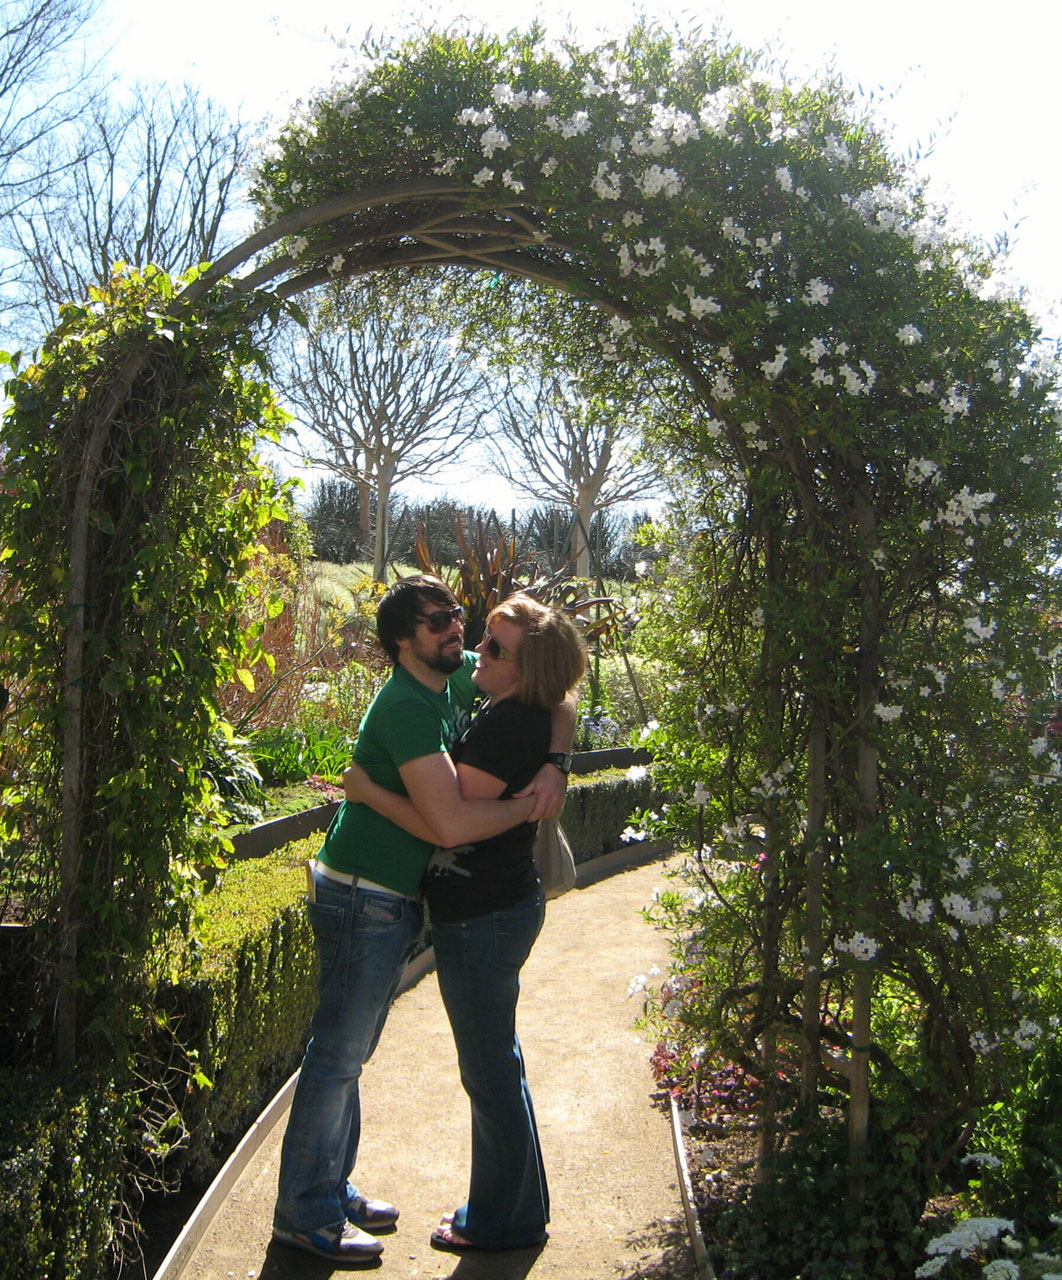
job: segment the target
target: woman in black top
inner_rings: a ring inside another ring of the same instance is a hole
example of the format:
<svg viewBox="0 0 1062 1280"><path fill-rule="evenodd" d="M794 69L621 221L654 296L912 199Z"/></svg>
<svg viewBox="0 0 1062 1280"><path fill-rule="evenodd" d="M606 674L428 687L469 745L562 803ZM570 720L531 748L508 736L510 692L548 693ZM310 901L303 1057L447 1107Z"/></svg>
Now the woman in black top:
<svg viewBox="0 0 1062 1280"><path fill-rule="evenodd" d="M435 852L422 886L429 907L440 989L455 1038L462 1080L472 1108L472 1164L468 1200L433 1232L432 1245L450 1251L515 1249L542 1243L549 1216L548 1191L515 1019L520 970L543 924L544 897L531 854L537 823L522 823L488 840ZM552 708L577 685L585 670L585 648L568 618L522 594L508 598L490 614L473 677L486 701L452 753L465 800L507 797L519 792L540 768L549 747ZM418 814L411 801L348 775L347 796L376 808L393 821L420 835L431 816Z"/></svg>

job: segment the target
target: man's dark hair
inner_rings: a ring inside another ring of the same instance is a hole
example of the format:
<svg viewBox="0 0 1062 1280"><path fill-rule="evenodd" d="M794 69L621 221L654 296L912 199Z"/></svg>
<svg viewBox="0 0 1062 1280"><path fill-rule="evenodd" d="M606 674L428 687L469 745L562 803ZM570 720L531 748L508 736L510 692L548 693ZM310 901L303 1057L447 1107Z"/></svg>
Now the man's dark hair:
<svg viewBox="0 0 1062 1280"><path fill-rule="evenodd" d="M438 578L428 575L413 575L393 583L381 599L376 616L376 629L379 642L392 664L397 664L399 653L398 640L412 637L427 608L452 609L459 603L449 587Z"/></svg>

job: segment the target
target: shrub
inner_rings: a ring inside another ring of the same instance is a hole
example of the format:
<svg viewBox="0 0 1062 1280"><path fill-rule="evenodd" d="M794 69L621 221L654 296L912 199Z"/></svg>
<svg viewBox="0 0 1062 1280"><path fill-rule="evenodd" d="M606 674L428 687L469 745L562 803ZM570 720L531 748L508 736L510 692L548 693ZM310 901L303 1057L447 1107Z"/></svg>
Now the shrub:
<svg viewBox="0 0 1062 1280"><path fill-rule="evenodd" d="M129 1145L126 1106L108 1081L95 1078L0 1072L0 1276L35 1278L39 1280L99 1280L102 1261L115 1243L122 1215L114 1212L121 1154Z"/></svg>

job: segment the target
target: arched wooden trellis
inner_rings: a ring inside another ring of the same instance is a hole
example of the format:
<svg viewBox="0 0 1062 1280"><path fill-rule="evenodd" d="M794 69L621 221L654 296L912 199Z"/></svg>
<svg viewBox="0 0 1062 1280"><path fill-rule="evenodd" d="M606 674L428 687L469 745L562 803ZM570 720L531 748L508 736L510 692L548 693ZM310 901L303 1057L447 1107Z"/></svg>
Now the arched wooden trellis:
<svg viewBox="0 0 1062 1280"><path fill-rule="evenodd" d="M700 413L669 441L732 477L762 521L758 586L773 614L762 622L761 669L793 681L813 670L793 701L804 791L799 822L766 826L764 937L782 927L780 878L787 839L804 851L803 1087L811 1100L825 1070L848 1080L853 1147L867 1132L872 970L854 966L851 1032L842 1061L824 1062L818 1024L825 938L824 864L868 839L880 815L882 651L890 621L912 614L977 560L966 544L967 506L936 508L922 482L946 468L957 499L980 483L979 439L992 439L999 479L1033 534L1012 556L1015 574L1042 530L1057 453L1042 385L1026 374L1031 326L1020 310L982 298L944 238L925 229L919 198L896 196L903 183L879 143L835 90L807 94L755 84L747 61L715 48L673 49L642 35L620 53L638 72L617 80L597 55L538 56L534 39L491 49L440 38L398 56L389 71L320 106L323 133L292 134L267 183L288 210L193 280L171 303L175 318L220 289L242 294L248 326L275 301L347 277L390 269L446 266L519 276L598 307L687 379ZM84 645L83 580L99 451L144 354L129 352L84 451L70 533L64 702L63 893L72 902L79 862L80 672ZM992 424L1004 420L1047 460L1038 474L998 447ZM759 992L767 1062L779 1015L776 969L766 968ZM881 873L852 877L853 919L872 918ZM763 776L777 768L770 733L786 729L779 706L761 707ZM1005 580L1007 556L1022 534L993 543L986 583ZM348 106L358 121L357 154L348 166L341 147ZM556 114L523 126L537 95L555 100ZM67 997L72 1004L77 921L69 929ZM835 568L847 597L823 613ZM802 588L816 616L786 613ZM309 187L303 202L292 176L304 159ZM480 164L502 147L507 167ZM833 822L833 845L814 839Z"/></svg>

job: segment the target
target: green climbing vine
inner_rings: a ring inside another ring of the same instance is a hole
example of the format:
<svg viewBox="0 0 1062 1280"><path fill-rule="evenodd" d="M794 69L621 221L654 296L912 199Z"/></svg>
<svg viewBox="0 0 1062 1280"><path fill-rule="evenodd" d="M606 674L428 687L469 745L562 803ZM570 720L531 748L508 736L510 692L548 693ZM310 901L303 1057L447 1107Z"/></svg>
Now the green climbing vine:
<svg viewBox="0 0 1062 1280"><path fill-rule="evenodd" d="M167 934L186 924L200 870L218 857L223 842L216 796L201 771L211 736L224 731L215 703L219 686L259 657L237 621L259 532L269 520L286 517L288 507L272 475L255 460L255 442L281 422L246 324L246 299L224 291L190 311L164 273L117 272L84 306L68 306L42 352L31 361L12 360L0 501L0 568L4 598L0 642L12 695L2 726L8 766L0 794L4 895L49 924L42 937L43 1008L56 1009L65 1026L38 1028L43 1044L55 1030L62 1058L82 1064L121 1062L144 1013L152 972L165 963ZM85 493L82 572L75 587L76 514Z"/></svg>

